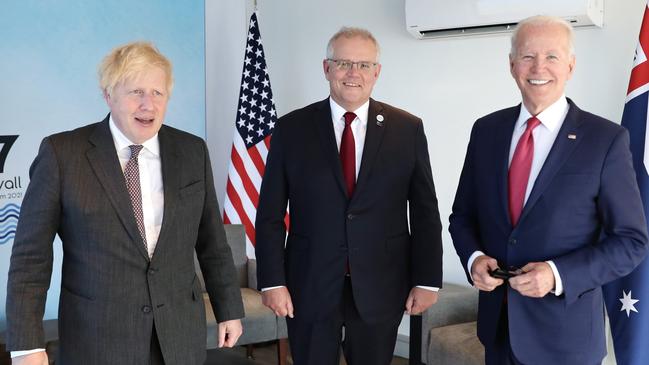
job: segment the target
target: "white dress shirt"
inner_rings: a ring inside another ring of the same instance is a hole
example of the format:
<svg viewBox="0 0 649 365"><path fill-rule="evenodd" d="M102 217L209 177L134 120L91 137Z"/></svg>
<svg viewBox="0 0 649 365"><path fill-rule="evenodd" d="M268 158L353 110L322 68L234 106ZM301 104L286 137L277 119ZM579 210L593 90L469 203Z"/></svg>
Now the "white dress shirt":
<svg viewBox="0 0 649 365"><path fill-rule="evenodd" d="M140 152L138 158L144 225L149 257L153 255L157 242L161 227L163 217L164 199L159 140L157 134L143 143L144 148ZM109 123L115 146L122 170L123 172L131 155L129 146L134 144L120 131L114 123L111 116Z"/></svg>
<svg viewBox="0 0 649 365"><path fill-rule="evenodd" d="M535 182L555 141L561 127L569 110L569 105L564 94L559 99L536 116L542 123L532 131L534 143L534 152L530 174L527 185L524 203L526 203L533 188ZM509 157L509 165L519 140L526 128L528 119L532 117L531 114L522 103L521 109L513 131L510 148ZM554 294L558 296L563 293L562 281L555 265L552 260L547 261L552 270L555 281L555 285ZM470 257L467 264L469 273L471 273L471 268L474 261L478 256L484 255L483 251L476 251Z"/></svg>
<svg viewBox="0 0 649 365"><path fill-rule="evenodd" d="M155 249L160 231L163 216L164 196L161 167L160 150L159 145L158 134L141 144L145 147L139 153L138 160L140 179L144 225L147 242L147 248L150 259ZM130 150L129 146L134 144L117 128L111 116L109 120L109 125L122 170L124 171L126 164L130 158ZM46 350L38 347L38 349L19 351L11 351L11 358L12 358Z"/></svg>
<svg viewBox="0 0 649 365"><path fill-rule="evenodd" d="M352 112L357 115L350 125L354 137L355 147L355 157L356 179L358 176L362 159L363 151L367 128L367 123L369 107L369 100ZM342 136L345 126L345 122L344 115L347 111L336 103L332 98L329 98L330 102L331 114L338 151L340 151Z"/></svg>

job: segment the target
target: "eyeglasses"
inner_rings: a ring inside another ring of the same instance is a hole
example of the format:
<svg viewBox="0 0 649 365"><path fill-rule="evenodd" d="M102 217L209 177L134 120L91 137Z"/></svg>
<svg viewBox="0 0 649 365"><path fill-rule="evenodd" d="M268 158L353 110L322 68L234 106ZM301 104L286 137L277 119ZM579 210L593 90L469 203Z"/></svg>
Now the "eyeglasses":
<svg viewBox="0 0 649 365"><path fill-rule="evenodd" d="M348 71L352 69L355 64L358 71L365 72L370 72L374 67L378 65L378 63L366 61L362 61L354 62L349 60L331 59L325 59L329 62L334 62L337 70L344 71Z"/></svg>

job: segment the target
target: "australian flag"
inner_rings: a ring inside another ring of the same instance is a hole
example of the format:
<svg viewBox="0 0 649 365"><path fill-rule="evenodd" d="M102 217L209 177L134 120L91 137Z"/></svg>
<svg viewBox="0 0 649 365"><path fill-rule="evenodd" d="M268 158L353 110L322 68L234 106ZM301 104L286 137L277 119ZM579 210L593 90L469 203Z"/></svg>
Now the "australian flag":
<svg viewBox="0 0 649 365"><path fill-rule="evenodd" d="M622 365L645 365L649 363L649 260L645 259L632 273L605 286L604 292L614 344L617 364ZM630 136L630 146L633 157L634 166L646 216L649 216L649 140L648 136L649 64L647 57L649 53L649 8L645 4L644 15L639 36L639 43L637 47L621 124L628 129Z"/></svg>

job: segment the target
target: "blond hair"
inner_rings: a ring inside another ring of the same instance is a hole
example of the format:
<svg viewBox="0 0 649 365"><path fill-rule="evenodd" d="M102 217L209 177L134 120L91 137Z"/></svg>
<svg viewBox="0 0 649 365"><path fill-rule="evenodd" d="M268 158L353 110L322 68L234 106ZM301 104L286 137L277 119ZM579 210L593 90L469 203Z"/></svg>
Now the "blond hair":
<svg viewBox="0 0 649 365"><path fill-rule="evenodd" d="M172 64L152 43L148 42L136 41L120 46L112 50L109 54L105 56L98 68L99 79L99 83L101 90L109 96L112 92L113 88L118 84L134 77L152 67L158 67L166 74L166 82L167 94L170 95L173 87Z"/></svg>

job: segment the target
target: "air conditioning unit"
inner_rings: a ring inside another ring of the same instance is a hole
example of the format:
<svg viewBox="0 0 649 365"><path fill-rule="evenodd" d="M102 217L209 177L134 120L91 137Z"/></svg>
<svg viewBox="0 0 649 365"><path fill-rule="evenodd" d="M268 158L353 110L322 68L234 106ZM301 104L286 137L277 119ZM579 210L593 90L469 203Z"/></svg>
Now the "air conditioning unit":
<svg viewBox="0 0 649 365"><path fill-rule="evenodd" d="M405 0L405 11L407 30L417 39L463 36L479 34L490 34L511 31L520 20L535 15L550 15L562 17L568 21L574 26L596 26L601 27L603 23L603 16L604 0Z"/></svg>

